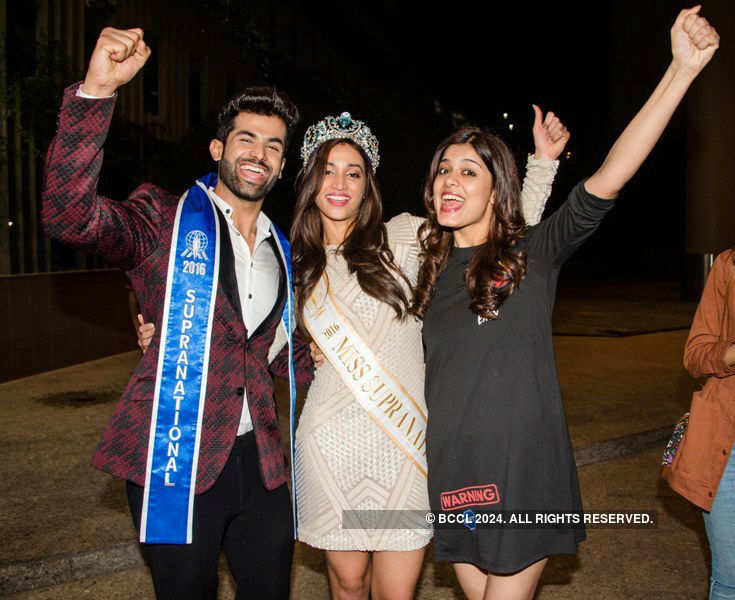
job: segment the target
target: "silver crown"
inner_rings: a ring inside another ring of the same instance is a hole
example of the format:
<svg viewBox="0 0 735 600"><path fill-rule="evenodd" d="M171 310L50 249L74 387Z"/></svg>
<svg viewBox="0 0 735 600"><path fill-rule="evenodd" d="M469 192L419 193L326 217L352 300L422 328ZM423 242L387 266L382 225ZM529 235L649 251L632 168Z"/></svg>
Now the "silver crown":
<svg viewBox="0 0 735 600"><path fill-rule="evenodd" d="M353 120L349 112L344 112L338 117L328 116L314 125L310 126L306 131L301 149L301 158L305 166L314 151L323 143L329 140L340 139L348 139L354 141L364 150L370 161L373 172L377 170L380 161L378 140L363 121Z"/></svg>

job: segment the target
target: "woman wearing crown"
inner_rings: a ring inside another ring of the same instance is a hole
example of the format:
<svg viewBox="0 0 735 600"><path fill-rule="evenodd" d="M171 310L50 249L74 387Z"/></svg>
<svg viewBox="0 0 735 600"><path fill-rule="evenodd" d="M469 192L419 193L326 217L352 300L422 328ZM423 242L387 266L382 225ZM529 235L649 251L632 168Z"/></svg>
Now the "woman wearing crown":
<svg viewBox="0 0 735 600"><path fill-rule="evenodd" d="M381 196L375 175L379 162L378 141L365 124L344 113L339 117L328 117L307 130L301 152L303 167L296 182L297 200L291 235L298 320L327 359L317 370L296 430L295 471L299 540L326 551L329 580L333 598L411 599L419 576L425 547L433 534L424 517L428 507L425 434L424 367L420 322L408 313L419 266L418 228L424 220L404 213L383 224ZM537 155L530 158L522 197L528 220L539 220L556 170L556 159L569 137L565 128L550 112L543 124L537 107L534 134Z"/></svg>

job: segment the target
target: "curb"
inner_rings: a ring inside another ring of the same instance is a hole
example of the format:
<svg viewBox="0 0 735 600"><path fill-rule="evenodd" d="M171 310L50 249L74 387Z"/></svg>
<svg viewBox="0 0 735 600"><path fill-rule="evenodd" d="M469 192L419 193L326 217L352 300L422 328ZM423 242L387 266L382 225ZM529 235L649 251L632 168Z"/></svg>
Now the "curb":
<svg viewBox="0 0 735 600"><path fill-rule="evenodd" d="M0 565L0 596L7 595L43 587L47 587L95 576L139 567L145 565L136 540L116 544L103 549L54 556Z"/></svg>
<svg viewBox="0 0 735 600"><path fill-rule="evenodd" d="M649 449L669 439L673 431L674 425L672 425L608 440L580 447L574 449L575 464L580 467L619 458Z"/></svg>
<svg viewBox="0 0 735 600"><path fill-rule="evenodd" d="M7 595L44 587L48 587L86 578L140 567L145 565L136 540L116 544L103 549L48 557L0 565L0 595ZM654 429L576 448L574 452L575 462L578 467L594 464L628 456L654 447L669 439L673 429L673 425Z"/></svg>

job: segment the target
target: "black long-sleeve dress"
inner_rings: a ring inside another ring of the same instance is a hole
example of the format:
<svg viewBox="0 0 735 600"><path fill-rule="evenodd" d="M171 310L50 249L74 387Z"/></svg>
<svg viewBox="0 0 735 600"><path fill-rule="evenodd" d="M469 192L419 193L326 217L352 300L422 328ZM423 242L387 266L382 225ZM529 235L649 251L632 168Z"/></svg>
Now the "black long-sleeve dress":
<svg viewBox="0 0 735 600"><path fill-rule="evenodd" d="M550 217L530 229L518 247L527 253L527 276L499 309L498 320L485 320L470 311L464 271L477 248L453 248L446 270L439 277L434 296L424 319L424 338L426 349L426 396L428 411L427 448L430 504L436 513L457 514L466 510L531 512L580 513L582 509L578 480L556 370L552 338L551 320L559 271L565 260L592 234L614 203L588 194L582 182L573 189L565 203ZM494 573L513 573L550 554L576 552L576 544L585 538L584 527L532 528L477 524L475 529L437 524L435 528L435 557L440 560L471 563Z"/></svg>

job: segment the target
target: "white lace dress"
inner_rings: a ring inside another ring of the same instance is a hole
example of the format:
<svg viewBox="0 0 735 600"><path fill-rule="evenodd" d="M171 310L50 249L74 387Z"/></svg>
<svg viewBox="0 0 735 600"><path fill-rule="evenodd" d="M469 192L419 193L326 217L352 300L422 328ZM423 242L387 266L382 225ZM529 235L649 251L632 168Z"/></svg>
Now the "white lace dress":
<svg viewBox="0 0 735 600"><path fill-rule="evenodd" d="M426 477L383 431L359 404L330 363L326 361L317 371L297 427L295 470L296 479L299 539L314 547L331 550L410 550L425 547L432 535L432 529L342 529L342 516L344 510L412 510L425 511L429 508ZM346 262L333 248L328 248L326 271L332 294L345 318L376 355L379 362L398 379L404 388L424 411L424 365L420 321L409 316L402 322L396 319L394 309L362 292L355 275L348 274ZM414 285L418 268L417 230L423 219L404 213L387 222L388 239L396 264Z"/></svg>

